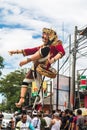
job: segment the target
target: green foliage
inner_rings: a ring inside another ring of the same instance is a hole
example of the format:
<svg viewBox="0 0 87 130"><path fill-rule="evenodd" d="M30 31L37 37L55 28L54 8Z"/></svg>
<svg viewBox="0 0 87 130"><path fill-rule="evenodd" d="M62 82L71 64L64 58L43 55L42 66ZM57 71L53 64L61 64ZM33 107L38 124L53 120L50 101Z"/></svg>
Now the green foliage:
<svg viewBox="0 0 87 130"><path fill-rule="evenodd" d="M3 64L4 60L3 57L0 56L0 69L1 69L5 68L4 67L4 62ZM0 76L2 74L1 70L0 71Z"/></svg>
<svg viewBox="0 0 87 130"><path fill-rule="evenodd" d="M7 99L5 103L3 103L2 107L4 108L2 109L9 110L16 110L15 103L16 102L18 101L20 94L21 85L23 80L25 76L25 71L23 70L18 71L20 70L18 70L13 72L12 72L9 74L2 78L1 77L0 84L0 91L5 98L6 96L6 100Z"/></svg>

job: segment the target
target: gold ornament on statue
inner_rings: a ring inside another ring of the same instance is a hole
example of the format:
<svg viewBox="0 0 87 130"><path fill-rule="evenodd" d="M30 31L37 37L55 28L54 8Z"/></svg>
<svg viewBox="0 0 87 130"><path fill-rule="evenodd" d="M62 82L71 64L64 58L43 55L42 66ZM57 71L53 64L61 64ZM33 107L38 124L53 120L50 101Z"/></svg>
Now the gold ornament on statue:
<svg viewBox="0 0 87 130"><path fill-rule="evenodd" d="M47 66L43 64L39 64L36 69L36 71L40 74L49 78L55 78L57 74L57 72L54 68L50 67L51 68L47 69Z"/></svg>

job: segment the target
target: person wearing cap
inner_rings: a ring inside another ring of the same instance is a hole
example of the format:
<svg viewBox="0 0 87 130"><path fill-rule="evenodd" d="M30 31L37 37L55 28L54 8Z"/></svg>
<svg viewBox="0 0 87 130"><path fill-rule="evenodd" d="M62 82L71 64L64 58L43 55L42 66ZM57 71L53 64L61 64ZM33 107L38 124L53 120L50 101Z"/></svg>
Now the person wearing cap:
<svg viewBox="0 0 87 130"><path fill-rule="evenodd" d="M61 125L61 121L59 115L60 114L56 112L53 114L53 118L51 122L51 130L60 130Z"/></svg>
<svg viewBox="0 0 87 130"><path fill-rule="evenodd" d="M43 44L37 47L24 49L20 50L15 50L9 51L10 56L11 55L16 54L23 54L23 56L29 56L29 57L23 60L18 64L21 66L22 66L29 63L29 62L33 62L34 64L34 70L30 69L26 76L25 75L25 79L24 79L22 84L20 98L18 103L16 103L16 107L21 107L25 100L25 97L29 83L36 80L37 85L39 88L42 80L42 76L36 71L36 69L39 63L40 64L44 64L49 67L51 66L51 64L55 62L61 58L65 55L65 51L62 44L62 41L58 39L57 33L52 29L47 28L43 28L42 33L42 38ZM42 100L42 95L40 91L40 97Z"/></svg>
<svg viewBox="0 0 87 130"><path fill-rule="evenodd" d="M32 123L35 129L36 130L40 130L41 122L40 118L39 117L38 113L35 109L32 113L32 117L33 115L32 119L31 123Z"/></svg>

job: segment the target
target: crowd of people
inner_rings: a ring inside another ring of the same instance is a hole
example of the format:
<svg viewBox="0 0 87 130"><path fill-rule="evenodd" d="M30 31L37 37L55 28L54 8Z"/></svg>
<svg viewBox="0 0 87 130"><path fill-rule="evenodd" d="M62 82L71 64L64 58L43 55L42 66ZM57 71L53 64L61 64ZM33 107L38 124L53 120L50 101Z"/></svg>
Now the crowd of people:
<svg viewBox="0 0 87 130"><path fill-rule="evenodd" d="M32 110L27 110L23 109L21 113L15 112L14 117L14 119L11 119L10 124L10 130L87 130L87 116L83 116L82 114L82 110L80 109L78 109L76 115L73 110L67 109L63 111L59 110L54 110L50 112L49 110L43 111L45 112L41 111L39 112L35 110L31 111Z"/></svg>

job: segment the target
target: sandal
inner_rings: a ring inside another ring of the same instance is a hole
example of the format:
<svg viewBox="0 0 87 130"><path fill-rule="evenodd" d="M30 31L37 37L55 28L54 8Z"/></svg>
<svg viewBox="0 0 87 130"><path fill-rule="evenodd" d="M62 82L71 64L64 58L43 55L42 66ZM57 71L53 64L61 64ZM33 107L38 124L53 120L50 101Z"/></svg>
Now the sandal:
<svg viewBox="0 0 87 130"><path fill-rule="evenodd" d="M23 103L24 103L25 100L24 97L20 97L20 99L18 103L15 103L15 104L17 108L21 108Z"/></svg>

